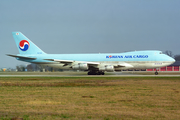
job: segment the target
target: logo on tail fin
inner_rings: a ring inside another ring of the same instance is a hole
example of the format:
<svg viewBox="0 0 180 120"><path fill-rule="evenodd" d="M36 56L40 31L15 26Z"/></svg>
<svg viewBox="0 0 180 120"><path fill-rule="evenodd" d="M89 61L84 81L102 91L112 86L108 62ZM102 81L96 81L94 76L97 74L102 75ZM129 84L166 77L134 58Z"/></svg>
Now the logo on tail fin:
<svg viewBox="0 0 180 120"><path fill-rule="evenodd" d="M21 40L19 44L19 46L20 50L25 51L27 51L30 45L28 41L26 40Z"/></svg>

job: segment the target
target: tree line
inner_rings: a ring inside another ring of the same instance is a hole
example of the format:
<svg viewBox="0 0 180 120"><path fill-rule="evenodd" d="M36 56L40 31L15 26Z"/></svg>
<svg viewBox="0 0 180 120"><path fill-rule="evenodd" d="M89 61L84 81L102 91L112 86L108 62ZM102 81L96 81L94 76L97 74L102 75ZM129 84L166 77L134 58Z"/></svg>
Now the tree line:
<svg viewBox="0 0 180 120"><path fill-rule="evenodd" d="M37 71L41 72L46 71L52 71L50 72L57 71L63 71L63 70L58 68L48 67L49 66L44 67L40 65L31 63L31 64L26 65L28 66L22 65L18 65L16 66L16 70L21 72L26 71Z"/></svg>
<svg viewBox="0 0 180 120"><path fill-rule="evenodd" d="M180 54L174 55L173 55L172 51L167 50L167 51L164 52L164 54L166 54L171 57L175 59L176 61L180 61Z"/></svg>

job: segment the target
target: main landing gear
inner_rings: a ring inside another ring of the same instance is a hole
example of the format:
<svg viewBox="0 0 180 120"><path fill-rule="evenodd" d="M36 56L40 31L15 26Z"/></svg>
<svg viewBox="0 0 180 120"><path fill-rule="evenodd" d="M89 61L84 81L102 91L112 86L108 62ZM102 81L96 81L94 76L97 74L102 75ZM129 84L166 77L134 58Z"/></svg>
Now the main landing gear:
<svg viewBox="0 0 180 120"><path fill-rule="evenodd" d="M91 75L104 75L104 72L102 71L90 71L86 74Z"/></svg>

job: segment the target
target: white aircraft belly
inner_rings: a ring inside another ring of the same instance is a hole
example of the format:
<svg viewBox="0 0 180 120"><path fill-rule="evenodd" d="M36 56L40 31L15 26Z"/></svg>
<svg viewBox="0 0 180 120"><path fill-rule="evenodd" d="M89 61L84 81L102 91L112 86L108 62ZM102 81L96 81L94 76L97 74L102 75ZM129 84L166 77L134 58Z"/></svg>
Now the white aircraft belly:
<svg viewBox="0 0 180 120"><path fill-rule="evenodd" d="M108 61L102 61L100 62L96 61L97 63L104 64L110 64L116 66L119 64L125 63L126 64L130 64L126 66L115 67L115 70L119 71L117 70L134 69L148 69L155 68L159 68L170 65L171 63L172 62L158 61L132 61L134 62L126 61L122 62L116 61L112 61L106 62ZM69 64L67 65L59 63L52 63L54 64L50 63L52 64L41 64L41 65L46 66L62 69L72 69L72 65L74 64ZM98 69L98 66L97 67Z"/></svg>

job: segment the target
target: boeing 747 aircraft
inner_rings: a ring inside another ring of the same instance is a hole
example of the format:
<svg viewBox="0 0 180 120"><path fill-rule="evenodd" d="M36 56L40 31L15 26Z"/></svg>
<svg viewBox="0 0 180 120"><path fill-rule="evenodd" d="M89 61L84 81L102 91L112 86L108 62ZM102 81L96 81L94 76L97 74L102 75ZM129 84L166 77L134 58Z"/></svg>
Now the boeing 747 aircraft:
<svg viewBox="0 0 180 120"><path fill-rule="evenodd" d="M56 68L67 69L81 70L88 71L88 75L104 75L105 70L106 71L111 72L115 71L119 71L127 69L145 69L158 68L162 67L167 66L175 62L176 61L172 58L164 54L160 51L153 50L141 51L137 51L121 53L114 53L92 54L48 54L43 51L25 36L20 32L12 32L15 41L20 54L14 55L10 54L6 54L9 56L14 57L18 60L37 64L45 66L56 67ZM158 74L157 70L154 74Z"/></svg>

